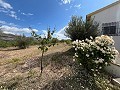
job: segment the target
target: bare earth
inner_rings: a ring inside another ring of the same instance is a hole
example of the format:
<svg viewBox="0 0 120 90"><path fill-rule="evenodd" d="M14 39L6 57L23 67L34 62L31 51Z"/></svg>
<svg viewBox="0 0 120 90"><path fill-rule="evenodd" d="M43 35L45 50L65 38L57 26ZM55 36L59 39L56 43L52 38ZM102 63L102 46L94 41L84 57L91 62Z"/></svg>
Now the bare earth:
<svg viewBox="0 0 120 90"><path fill-rule="evenodd" d="M21 60L29 59L34 57L41 56L41 50L37 50L39 49L37 47L39 46L30 46L30 47L26 49L16 50L11 50L11 48L4 49L0 50L0 64L5 64L8 60L8 62L13 59L21 59L19 60L23 59ZM67 48L69 47L64 44L60 44L53 47L50 47L49 51L45 53L45 55L57 52L64 52L66 49Z"/></svg>
<svg viewBox="0 0 120 90"><path fill-rule="evenodd" d="M58 44L60 45L55 45L55 46L50 48L45 54L44 60L43 65L44 63L44 68L42 76L40 78L39 76L40 73L39 72L40 70L38 66L38 61L41 55L41 51L39 50L38 50L37 46L32 46L26 49L19 50L3 49L0 52L0 86L10 88L10 89L14 87L16 88L20 88L17 90L27 90L25 89L34 90L39 90L46 86L49 83L53 80L56 80L60 78L65 75L67 75L71 73L71 69L69 67L65 66L64 65L64 61L61 69L59 66L59 64L55 66L57 66L56 68L53 63L50 63L47 61L51 60L60 59L56 56L57 54L60 58L61 59L69 60L69 57L65 57L64 54L62 55L59 53L63 53L70 49L71 46L69 46L65 44ZM31 82L33 82L36 81L36 83L31 85ZM39 78L35 78L38 76ZM61 56L61 57L59 56L60 54ZM27 84L29 85L26 85ZM34 86L35 85L37 86Z"/></svg>

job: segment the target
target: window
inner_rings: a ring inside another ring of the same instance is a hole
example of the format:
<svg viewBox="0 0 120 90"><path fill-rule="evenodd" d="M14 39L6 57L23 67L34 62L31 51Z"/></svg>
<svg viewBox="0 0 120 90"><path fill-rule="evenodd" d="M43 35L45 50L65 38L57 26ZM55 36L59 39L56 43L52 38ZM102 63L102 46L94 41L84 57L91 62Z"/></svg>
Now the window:
<svg viewBox="0 0 120 90"><path fill-rule="evenodd" d="M109 35L116 34L116 26L106 26L108 27L104 27L103 32L103 34L107 35L111 34Z"/></svg>
<svg viewBox="0 0 120 90"><path fill-rule="evenodd" d="M116 22L113 22L109 23L103 23L102 26L102 30L104 35L107 35L114 36L118 34L117 31L117 27L118 23Z"/></svg>

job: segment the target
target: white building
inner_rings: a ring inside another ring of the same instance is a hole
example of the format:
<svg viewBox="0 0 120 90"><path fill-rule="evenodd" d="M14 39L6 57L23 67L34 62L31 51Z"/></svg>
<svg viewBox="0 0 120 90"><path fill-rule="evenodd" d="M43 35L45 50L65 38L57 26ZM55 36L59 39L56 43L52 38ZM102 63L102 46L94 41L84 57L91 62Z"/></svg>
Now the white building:
<svg viewBox="0 0 120 90"><path fill-rule="evenodd" d="M91 19L90 18L94 19L94 22L95 20L98 24L99 22L99 28L101 32L101 34L110 35L108 36L113 36L113 38L115 41L115 46L119 51L120 49L120 0L118 1L117 1L109 5L98 10L87 15L87 20Z"/></svg>

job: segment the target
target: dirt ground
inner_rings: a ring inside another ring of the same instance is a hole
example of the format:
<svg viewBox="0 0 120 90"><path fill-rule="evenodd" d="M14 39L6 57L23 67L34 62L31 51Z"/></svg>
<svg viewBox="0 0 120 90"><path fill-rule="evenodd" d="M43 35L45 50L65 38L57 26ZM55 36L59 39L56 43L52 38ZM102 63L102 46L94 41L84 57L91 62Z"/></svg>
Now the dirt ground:
<svg viewBox="0 0 120 90"><path fill-rule="evenodd" d="M63 62L62 67L61 69L60 66L62 64L55 65L56 63L56 61L61 63L60 59L68 59L69 61L69 58L62 55L60 55L70 49L71 46L69 46L65 44L60 44L58 45L54 45L56 46L52 47L46 52L43 61L44 59L43 65L44 69L41 77L39 82L38 80L40 73L40 68L38 66L38 60L39 60L41 55L41 51L39 50L38 50L37 46L30 46L29 48L25 49L17 50L13 50L13 48L1 49L0 54L0 86L3 87L7 88L12 89L15 87L17 87L20 89L18 90L27 90L25 89L34 90L39 90L41 89L53 80L56 80L62 77L63 75L70 74L71 71L69 67L64 65L65 62ZM32 81L34 82L35 79L37 87L35 88L33 84L30 88L29 85L31 85L31 83L29 84L30 81ZM52 59L54 63L49 62L51 61ZM19 82L19 86L18 87L18 82ZM29 79L30 77L30 80Z"/></svg>
<svg viewBox="0 0 120 90"><path fill-rule="evenodd" d="M5 64L10 62L8 61L11 61L13 59L17 59L24 60L39 56L41 56L41 50L37 50L39 49L37 47L39 46L30 46L30 47L26 49L22 49L18 50L20 49L17 50L17 48L10 48L0 49L0 65ZM49 51L45 53L45 55L57 52L61 52L65 51L66 47L67 48L69 47L65 45L67 44L58 44L60 45L55 45L53 48L53 46L49 48Z"/></svg>

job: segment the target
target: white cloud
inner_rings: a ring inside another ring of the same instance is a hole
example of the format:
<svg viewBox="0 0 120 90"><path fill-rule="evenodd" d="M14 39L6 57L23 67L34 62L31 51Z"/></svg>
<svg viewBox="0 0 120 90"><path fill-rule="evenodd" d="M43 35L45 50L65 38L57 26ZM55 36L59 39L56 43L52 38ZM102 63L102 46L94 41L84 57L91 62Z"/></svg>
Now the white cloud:
<svg viewBox="0 0 120 90"><path fill-rule="evenodd" d="M65 39L70 39L66 37L65 34L65 29L69 26L65 26L65 27L61 29L57 32L54 33L53 36L54 37L60 40ZM47 37L47 30L42 30L41 38L42 37Z"/></svg>
<svg viewBox="0 0 120 90"><path fill-rule="evenodd" d="M8 15L11 17L15 18L16 20L20 20L17 16L15 11L10 11L10 13Z"/></svg>
<svg viewBox="0 0 120 90"><path fill-rule="evenodd" d="M5 21L1 21L0 19L0 24L6 24L6 22Z"/></svg>
<svg viewBox="0 0 120 90"><path fill-rule="evenodd" d="M15 35L15 33L4 31L5 34L11 34Z"/></svg>
<svg viewBox="0 0 120 90"><path fill-rule="evenodd" d="M10 26L4 25L0 27L4 33L7 33L11 34L9 33L16 34L21 34L26 33L24 34L29 33L31 33L31 30L28 28L20 28L12 26ZM38 30L37 29L33 29L33 31L38 32Z"/></svg>
<svg viewBox="0 0 120 90"><path fill-rule="evenodd" d="M13 7L8 3L3 0L0 0L0 12L4 13L9 16L16 19L16 20L20 20L17 16L15 11L13 11Z"/></svg>
<svg viewBox="0 0 120 90"><path fill-rule="evenodd" d="M65 4L70 4L72 0L61 0L60 5Z"/></svg>
<svg viewBox="0 0 120 90"><path fill-rule="evenodd" d="M29 13L25 13L20 10L18 10L18 14L19 13L25 16L31 16L35 14Z"/></svg>
<svg viewBox="0 0 120 90"><path fill-rule="evenodd" d="M56 32L54 36L58 38L59 40L64 39L70 39L66 37L65 34L65 29L69 26L66 26L64 27L60 30L57 32Z"/></svg>
<svg viewBox="0 0 120 90"><path fill-rule="evenodd" d="M43 33L41 36L42 38L47 37L47 30L42 30L42 34Z"/></svg>
<svg viewBox="0 0 120 90"><path fill-rule="evenodd" d="M65 9L67 11L70 9Z"/></svg>
<svg viewBox="0 0 120 90"><path fill-rule="evenodd" d="M19 25L15 25L14 23L8 23L4 21L1 21L0 19L0 25L14 26L15 27Z"/></svg>
<svg viewBox="0 0 120 90"><path fill-rule="evenodd" d="M6 13L10 12L9 11L3 8L0 8L0 12Z"/></svg>
<svg viewBox="0 0 120 90"><path fill-rule="evenodd" d="M2 0L0 0L0 6L6 9L13 9L13 7L8 3Z"/></svg>
<svg viewBox="0 0 120 90"><path fill-rule="evenodd" d="M21 13L21 14L27 16L31 16L35 14L30 13Z"/></svg>
<svg viewBox="0 0 120 90"><path fill-rule="evenodd" d="M74 5L74 7L80 9L81 8L81 4L77 4L79 5Z"/></svg>

